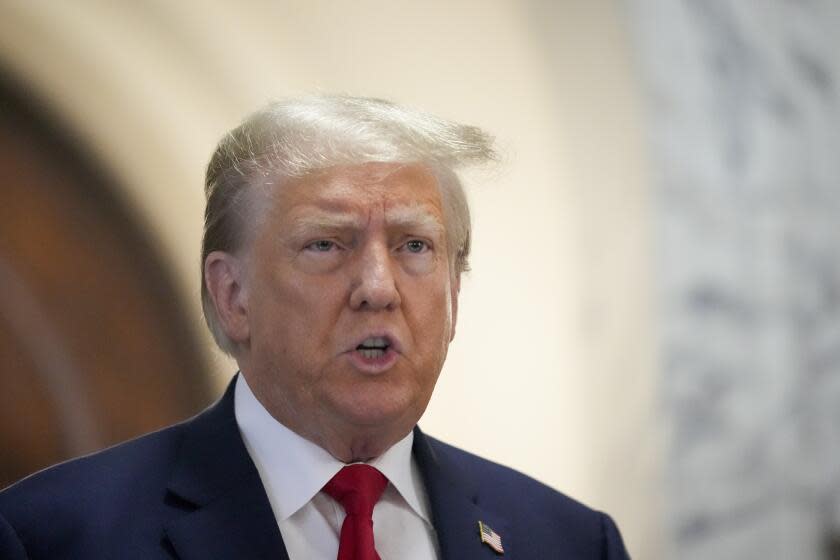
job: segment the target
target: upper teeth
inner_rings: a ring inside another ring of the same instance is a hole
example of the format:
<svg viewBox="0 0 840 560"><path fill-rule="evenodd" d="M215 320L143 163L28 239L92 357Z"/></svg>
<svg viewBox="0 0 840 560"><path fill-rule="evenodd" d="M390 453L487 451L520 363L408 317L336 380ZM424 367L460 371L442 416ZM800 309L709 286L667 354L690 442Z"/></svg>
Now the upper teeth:
<svg viewBox="0 0 840 560"><path fill-rule="evenodd" d="M384 348L388 346L388 342L386 338L382 337L369 337L362 342L359 346L369 347Z"/></svg>

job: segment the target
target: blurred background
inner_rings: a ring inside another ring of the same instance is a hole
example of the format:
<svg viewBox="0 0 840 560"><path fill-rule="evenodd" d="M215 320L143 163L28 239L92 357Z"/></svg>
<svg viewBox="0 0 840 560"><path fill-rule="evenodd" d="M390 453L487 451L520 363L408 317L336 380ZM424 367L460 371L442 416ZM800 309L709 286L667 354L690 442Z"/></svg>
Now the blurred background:
<svg viewBox="0 0 840 560"><path fill-rule="evenodd" d="M744 2L733 0L478 0L413 2L297 0L171 2L0 0L0 487L53 462L76 456L188 417L215 399L236 369L214 348L201 320L198 285L204 168L220 136L268 99L321 91L382 97L482 127L496 135L505 160L498 170L467 174L474 219L474 268L462 286L458 333L422 427L431 434L516 468L615 516L634 559L840 559L840 56L840 4L831 0Z"/></svg>

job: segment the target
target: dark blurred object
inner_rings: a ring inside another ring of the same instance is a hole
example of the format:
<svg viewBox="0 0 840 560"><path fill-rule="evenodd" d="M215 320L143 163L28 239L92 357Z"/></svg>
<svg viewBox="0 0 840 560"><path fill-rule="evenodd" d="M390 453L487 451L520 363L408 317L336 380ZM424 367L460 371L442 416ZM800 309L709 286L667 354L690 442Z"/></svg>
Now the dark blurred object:
<svg viewBox="0 0 840 560"><path fill-rule="evenodd" d="M828 560L840 560L840 533L834 532L829 534L826 542L826 554L825 558Z"/></svg>
<svg viewBox="0 0 840 560"><path fill-rule="evenodd" d="M72 134L68 134L37 104L26 90L0 78L0 488L47 465L103 447L188 417L208 403L212 396L206 368L183 308L161 261L133 215L118 197L116 188Z"/></svg>

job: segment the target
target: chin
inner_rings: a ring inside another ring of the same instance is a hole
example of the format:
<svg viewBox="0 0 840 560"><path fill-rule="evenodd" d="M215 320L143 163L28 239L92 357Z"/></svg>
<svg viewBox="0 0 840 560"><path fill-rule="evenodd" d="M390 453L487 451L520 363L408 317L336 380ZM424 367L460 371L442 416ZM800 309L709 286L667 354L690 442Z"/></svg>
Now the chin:
<svg viewBox="0 0 840 560"><path fill-rule="evenodd" d="M374 394L367 392L357 398L347 398L349 395L343 395L341 399L334 403L334 409L349 425L370 428L376 431L381 430L389 431L389 427L396 429L404 428L406 432L414 426L422 412L417 413L417 404L415 400L404 396L400 398L396 395L385 396L379 392Z"/></svg>

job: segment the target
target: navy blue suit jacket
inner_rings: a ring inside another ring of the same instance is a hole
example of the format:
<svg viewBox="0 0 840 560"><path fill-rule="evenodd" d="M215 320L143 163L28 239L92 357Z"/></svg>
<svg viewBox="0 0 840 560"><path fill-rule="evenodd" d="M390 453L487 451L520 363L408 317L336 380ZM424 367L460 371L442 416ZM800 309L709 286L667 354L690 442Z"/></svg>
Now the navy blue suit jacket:
<svg viewBox="0 0 840 560"><path fill-rule="evenodd" d="M232 384L219 402L193 419L90 456L64 463L33 475L0 493L0 560L81 559L269 559L288 559L282 538L257 471L246 450L235 421ZM528 477L428 437L416 429L413 452L425 482L443 560L472 560L500 558L490 547L480 541L477 522L482 521L501 536L506 559L627 559L619 532L608 516L590 509Z"/></svg>

